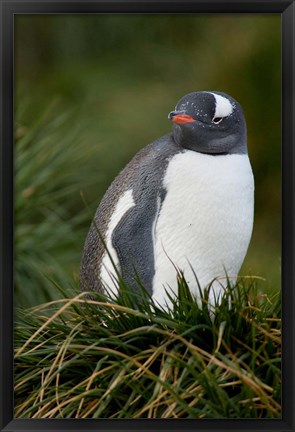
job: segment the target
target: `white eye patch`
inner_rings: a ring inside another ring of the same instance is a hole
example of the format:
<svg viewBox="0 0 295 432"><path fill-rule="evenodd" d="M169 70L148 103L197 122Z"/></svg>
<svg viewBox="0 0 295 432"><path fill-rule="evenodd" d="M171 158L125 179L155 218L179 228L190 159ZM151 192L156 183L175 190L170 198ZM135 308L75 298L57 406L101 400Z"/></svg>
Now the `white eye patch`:
<svg viewBox="0 0 295 432"><path fill-rule="evenodd" d="M214 117L218 118L222 118L230 115L233 111L233 107L229 100L226 98L220 95L214 93L208 92L211 93L215 98L215 110Z"/></svg>

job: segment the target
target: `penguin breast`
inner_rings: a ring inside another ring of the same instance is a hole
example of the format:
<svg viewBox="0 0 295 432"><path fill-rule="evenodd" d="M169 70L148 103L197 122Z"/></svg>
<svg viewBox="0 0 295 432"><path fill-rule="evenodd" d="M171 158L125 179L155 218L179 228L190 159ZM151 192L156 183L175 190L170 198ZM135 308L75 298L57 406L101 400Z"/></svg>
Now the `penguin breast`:
<svg viewBox="0 0 295 432"><path fill-rule="evenodd" d="M217 277L218 283L214 282L215 290L214 295L219 294L226 283L227 276L234 282L244 259L250 241L253 224L254 198L254 179L248 155L244 154L236 154L212 156L188 150L173 156L168 165L163 181L163 186L167 192L161 207L154 230L154 246L155 274L153 280L153 298L162 305L169 303L165 292L165 288L177 294L177 286L176 267L183 272L192 293L197 297L199 292L198 282L203 289Z"/></svg>

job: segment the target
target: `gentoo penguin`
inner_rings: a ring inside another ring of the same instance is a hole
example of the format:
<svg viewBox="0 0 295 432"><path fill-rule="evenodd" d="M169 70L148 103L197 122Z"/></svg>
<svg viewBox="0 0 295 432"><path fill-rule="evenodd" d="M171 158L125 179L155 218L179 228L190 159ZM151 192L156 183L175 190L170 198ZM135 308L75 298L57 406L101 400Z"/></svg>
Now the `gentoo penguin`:
<svg viewBox="0 0 295 432"><path fill-rule="evenodd" d="M116 294L118 287L114 263L125 281L132 289L138 290L137 274L145 288L159 305L166 307L170 302L167 295L177 293L177 269L183 271L190 290L198 302L200 293L199 286L203 290L210 285L209 302L213 307L218 303L228 279L234 283L243 261L250 241L253 224L254 196L254 180L247 150L246 124L241 106L229 95L215 91L191 92L182 97L168 117L173 123L172 133L161 137L138 152L110 185L99 206L85 242L81 266L80 283L82 289L101 291L108 287ZM109 255L97 232L97 227L104 239Z"/></svg>

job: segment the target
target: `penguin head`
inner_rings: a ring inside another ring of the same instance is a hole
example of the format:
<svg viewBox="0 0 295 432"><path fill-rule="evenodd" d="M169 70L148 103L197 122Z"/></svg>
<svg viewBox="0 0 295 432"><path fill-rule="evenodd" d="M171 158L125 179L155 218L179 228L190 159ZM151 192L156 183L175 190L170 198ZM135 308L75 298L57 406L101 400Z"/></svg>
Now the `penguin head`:
<svg viewBox="0 0 295 432"><path fill-rule="evenodd" d="M226 154L243 154L247 153L246 125L244 115L241 106L231 97L225 93L217 92L201 91L203 92L192 92L182 97L177 104L174 111L169 113L168 118L173 121L173 136L175 141L184 148L203 153L215 155Z"/></svg>

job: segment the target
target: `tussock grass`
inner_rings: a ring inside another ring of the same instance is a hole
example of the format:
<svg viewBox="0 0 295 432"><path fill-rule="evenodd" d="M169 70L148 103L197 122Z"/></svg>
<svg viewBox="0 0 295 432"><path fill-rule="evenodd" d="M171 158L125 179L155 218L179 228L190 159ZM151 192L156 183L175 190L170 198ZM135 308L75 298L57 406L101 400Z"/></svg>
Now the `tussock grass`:
<svg viewBox="0 0 295 432"><path fill-rule="evenodd" d="M36 115L35 124L27 126L25 121L26 103L22 103L16 115L15 130L16 141L15 146L15 258L15 296L17 304L26 307L56 299L58 292L53 286L51 279L63 286L69 286L80 260L81 249L85 236L85 226L89 226L89 216L82 203L80 192L99 182L100 175L93 161L99 158L102 146L89 144L89 137L85 137L84 131L89 125L79 110L67 110L63 112L61 102L57 99L51 102L45 111Z"/></svg>
<svg viewBox="0 0 295 432"><path fill-rule="evenodd" d="M274 299L257 294L256 281L241 280L235 289L228 289L220 305L213 316L208 307L206 294L198 305L193 299L183 278L180 274L178 298L174 300L170 310L162 310L155 305L144 290L134 293L121 283L121 295L112 300L101 294L80 293L72 298L64 298L26 310L18 310L15 331L15 417L36 418L280 418L281 347L280 342L280 298Z"/></svg>

